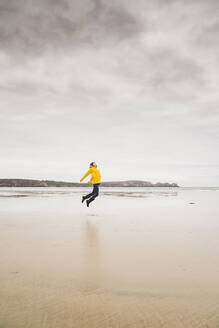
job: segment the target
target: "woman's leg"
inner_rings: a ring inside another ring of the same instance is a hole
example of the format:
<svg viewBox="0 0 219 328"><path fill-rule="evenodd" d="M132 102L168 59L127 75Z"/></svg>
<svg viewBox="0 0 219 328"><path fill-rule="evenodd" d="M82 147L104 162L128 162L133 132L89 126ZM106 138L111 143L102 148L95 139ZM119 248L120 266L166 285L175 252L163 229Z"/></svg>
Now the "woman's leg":
<svg viewBox="0 0 219 328"><path fill-rule="evenodd" d="M89 200L87 200L88 206L89 204L89 203L93 201L97 196L98 198L99 192L99 185L101 184L96 184L92 185L94 186L92 194L89 194L93 196L90 196Z"/></svg>
<svg viewBox="0 0 219 328"><path fill-rule="evenodd" d="M83 196L83 202L86 198L87 199L93 196L95 192L95 185L93 185L93 189L91 193L87 195Z"/></svg>

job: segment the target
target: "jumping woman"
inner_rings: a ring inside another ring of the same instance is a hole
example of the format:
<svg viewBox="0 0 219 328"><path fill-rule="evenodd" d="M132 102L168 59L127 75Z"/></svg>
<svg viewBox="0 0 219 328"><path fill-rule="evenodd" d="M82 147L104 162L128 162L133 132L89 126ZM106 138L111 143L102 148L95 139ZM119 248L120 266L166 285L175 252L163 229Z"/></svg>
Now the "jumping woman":
<svg viewBox="0 0 219 328"><path fill-rule="evenodd" d="M101 177L100 172L97 168L97 164L95 162L91 162L89 166L89 170L87 172L80 180L81 183L90 173L92 175L90 181L87 183L92 184L93 184L93 191L89 194L82 197L82 203L86 200L87 207L89 207L89 205L99 194L99 186L101 182Z"/></svg>

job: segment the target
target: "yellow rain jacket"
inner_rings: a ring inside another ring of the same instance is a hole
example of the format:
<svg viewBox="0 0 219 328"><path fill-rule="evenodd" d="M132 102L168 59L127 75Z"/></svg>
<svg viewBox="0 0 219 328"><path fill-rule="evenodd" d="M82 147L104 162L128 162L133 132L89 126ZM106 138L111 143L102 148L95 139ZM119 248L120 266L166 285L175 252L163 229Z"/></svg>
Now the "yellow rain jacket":
<svg viewBox="0 0 219 328"><path fill-rule="evenodd" d="M101 183L101 178L100 171L95 167L94 166L90 166L89 170L87 172L80 180L81 183L90 173L92 175L90 181L87 183L92 184L96 184Z"/></svg>

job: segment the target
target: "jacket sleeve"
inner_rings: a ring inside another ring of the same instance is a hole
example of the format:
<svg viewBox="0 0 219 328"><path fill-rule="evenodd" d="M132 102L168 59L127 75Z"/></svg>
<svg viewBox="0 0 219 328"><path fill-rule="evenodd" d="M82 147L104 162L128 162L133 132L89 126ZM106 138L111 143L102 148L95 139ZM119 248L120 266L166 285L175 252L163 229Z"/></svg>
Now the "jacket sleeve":
<svg viewBox="0 0 219 328"><path fill-rule="evenodd" d="M90 173L91 175L91 171L90 168L80 180L81 181L83 181Z"/></svg>

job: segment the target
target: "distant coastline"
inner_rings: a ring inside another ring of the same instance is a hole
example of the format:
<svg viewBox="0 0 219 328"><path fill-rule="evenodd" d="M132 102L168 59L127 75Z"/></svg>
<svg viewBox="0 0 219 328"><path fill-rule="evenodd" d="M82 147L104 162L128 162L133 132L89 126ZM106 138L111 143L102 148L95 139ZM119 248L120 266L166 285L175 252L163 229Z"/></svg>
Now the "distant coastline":
<svg viewBox="0 0 219 328"><path fill-rule="evenodd" d="M0 179L0 187L86 187L90 185L87 183L63 182L65 181L42 180L22 179ZM165 183L159 182L154 184L150 182L146 181L136 180L128 180L126 181L114 181L102 182L101 185L103 187L179 187L177 183L171 183L163 182Z"/></svg>

